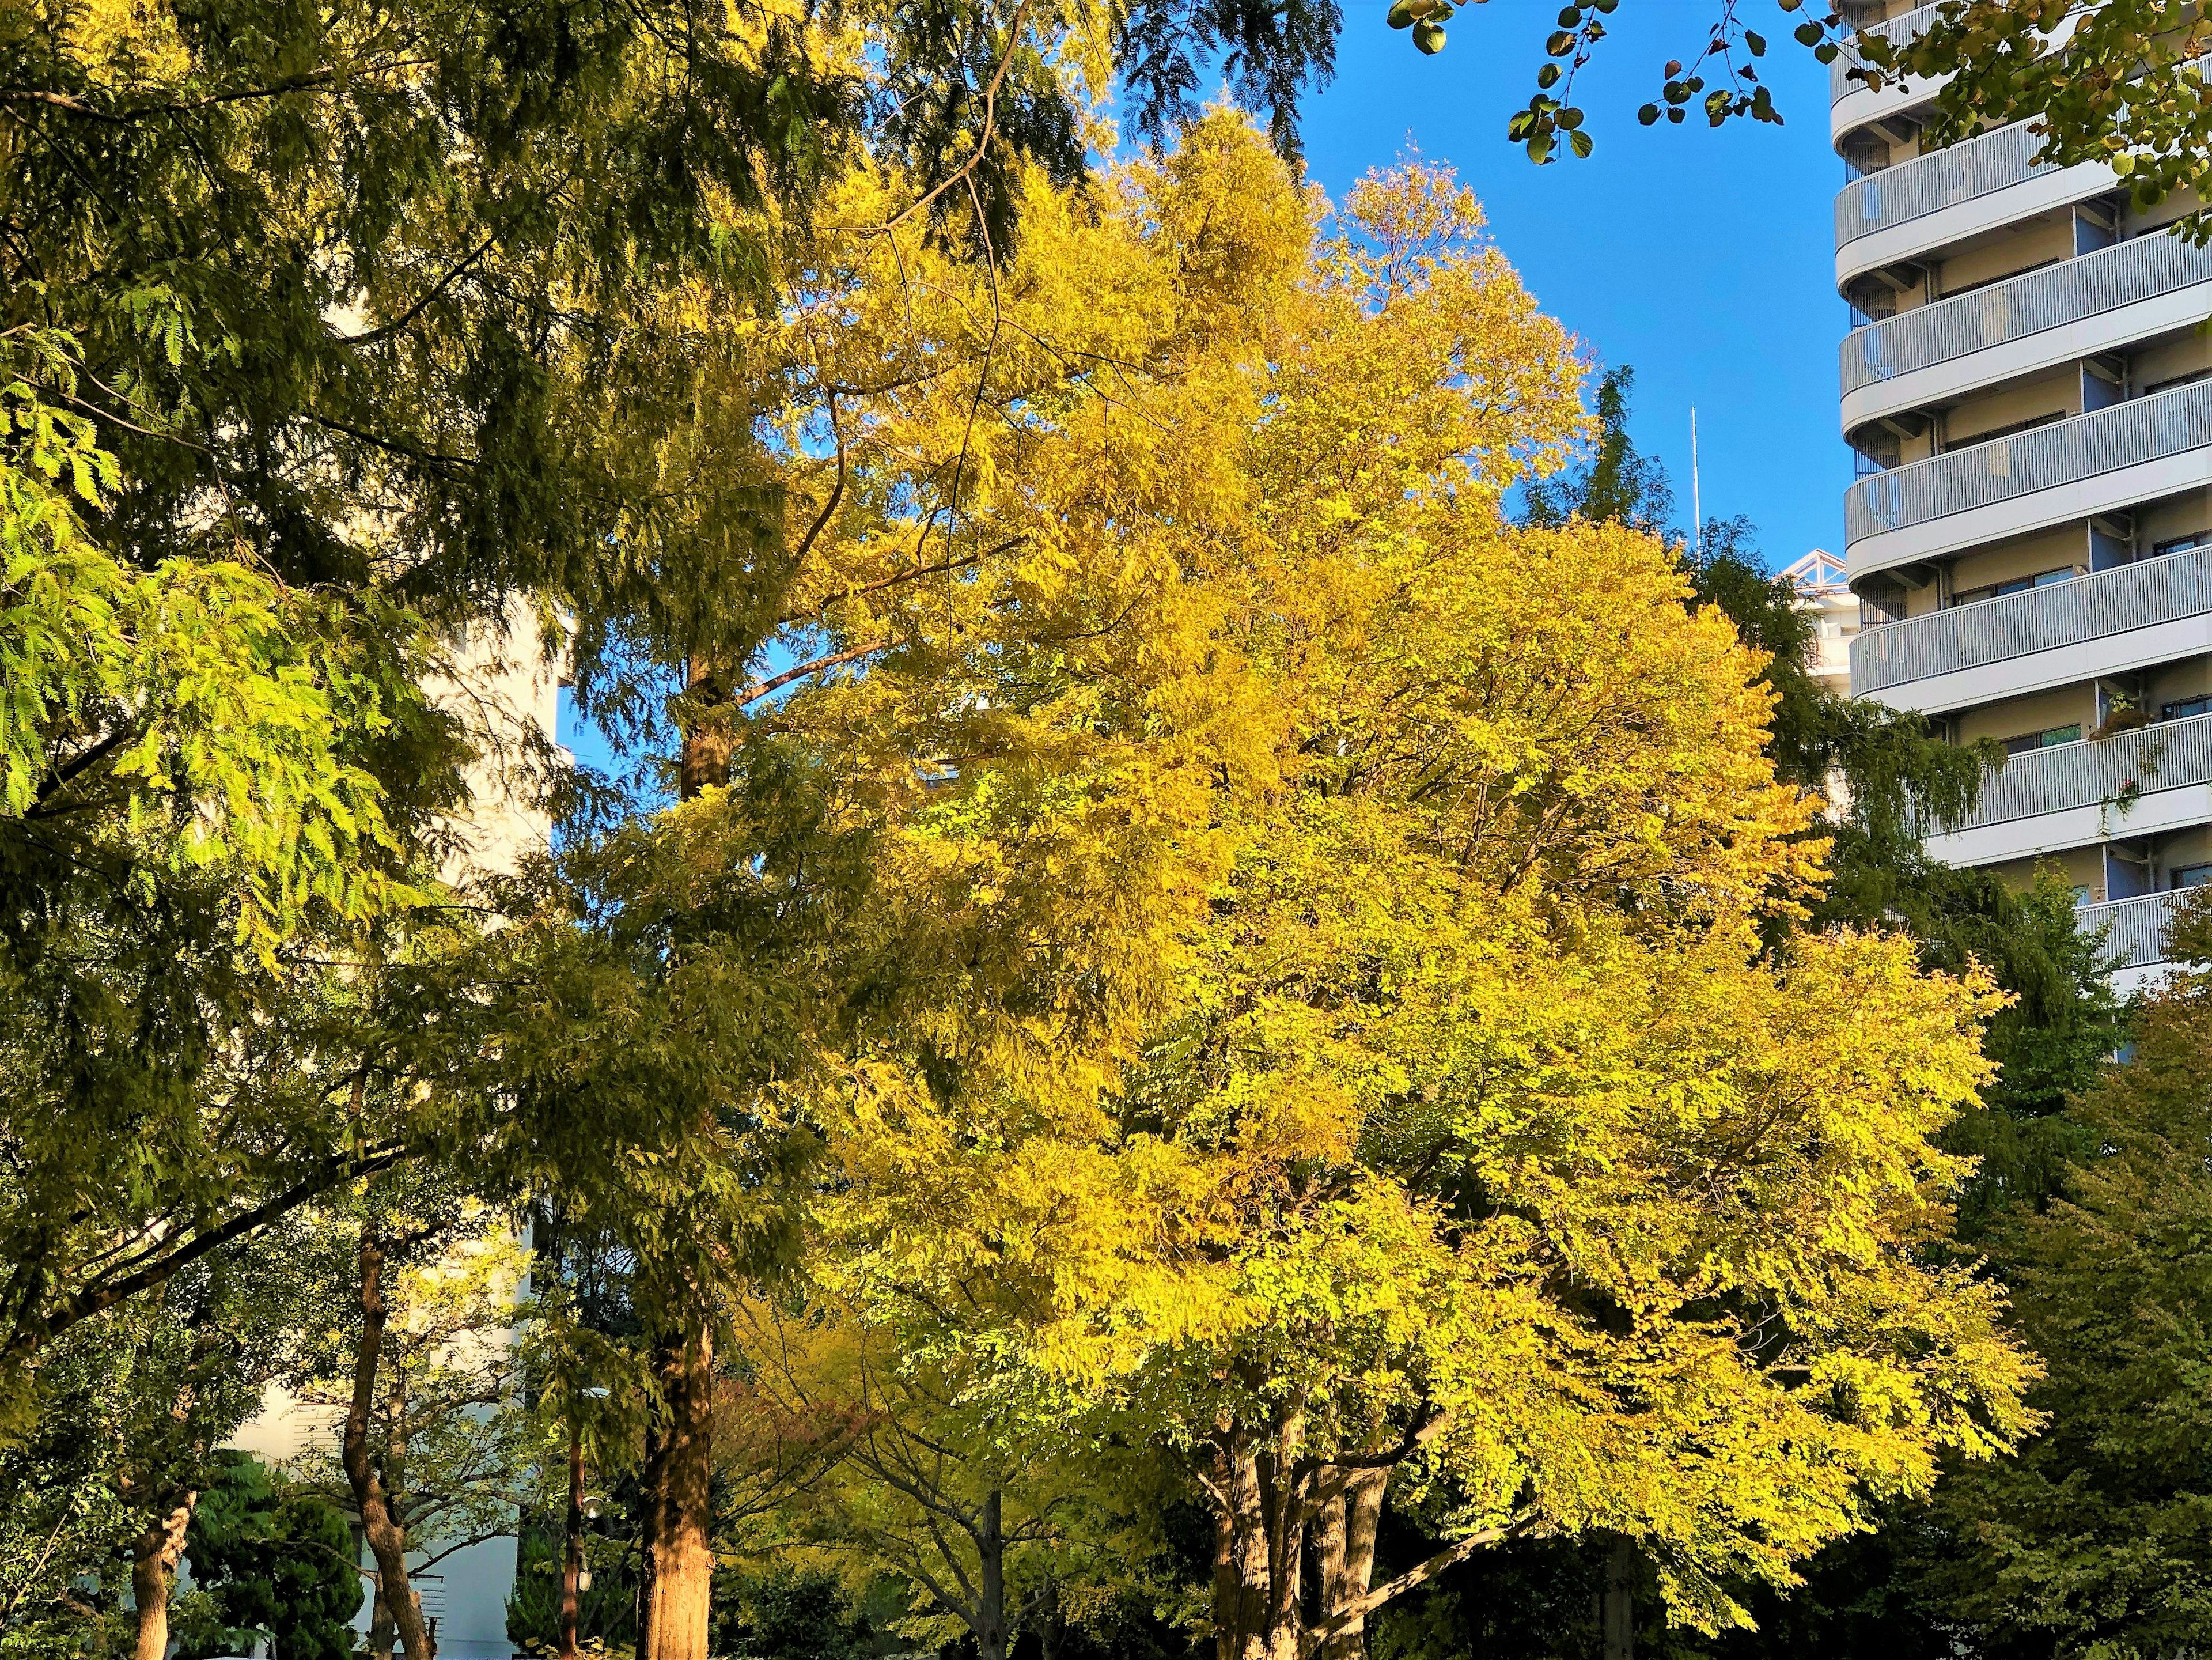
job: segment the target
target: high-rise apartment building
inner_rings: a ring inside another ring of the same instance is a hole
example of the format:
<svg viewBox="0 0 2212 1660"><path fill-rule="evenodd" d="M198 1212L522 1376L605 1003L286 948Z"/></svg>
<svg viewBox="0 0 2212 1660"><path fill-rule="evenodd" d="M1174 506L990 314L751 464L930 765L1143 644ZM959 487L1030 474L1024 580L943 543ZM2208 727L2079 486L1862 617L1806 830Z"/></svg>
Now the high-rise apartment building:
<svg viewBox="0 0 2212 1660"><path fill-rule="evenodd" d="M1852 691L1934 717L1956 742L1996 739L2008 754L1971 817L1929 838L1936 856L2027 880L2040 865L2063 872L2090 927L2110 927L2106 951L2123 990L2159 974L2174 893L2212 878L2212 254L2163 232L2192 202L2136 212L2109 167L2033 166L2039 142L2024 122L1925 151L1920 137L1936 84L1915 80L1875 90L1848 77L1849 55L1831 67L1831 129L1847 179L1836 203L1837 282L1851 314L1841 355L1841 423L1862 474L1846 495L1844 563L1863 618L1850 649ZM1924 27L1936 9L1877 1L1859 6L1858 27L1902 40Z"/></svg>

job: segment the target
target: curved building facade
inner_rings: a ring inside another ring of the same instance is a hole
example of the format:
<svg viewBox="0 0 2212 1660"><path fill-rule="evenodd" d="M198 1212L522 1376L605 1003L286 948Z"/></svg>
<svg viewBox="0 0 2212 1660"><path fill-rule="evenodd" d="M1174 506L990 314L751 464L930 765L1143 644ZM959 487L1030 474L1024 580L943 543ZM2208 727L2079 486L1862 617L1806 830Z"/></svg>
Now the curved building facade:
<svg viewBox="0 0 2212 1660"><path fill-rule="evenodd" d="M1929 715L1957 743L1996 739L2008 755L1970 818L1930 836L1934 854L2027 882L2040 866L2063 872L2124 990L2160 973L2174 895L2212 879L2212 255L2164 232L2191 203L2136 212L2108 167L2039 167L2027 124L1994 129L1943 149L1922 148L1935 84L1916 81L1873 92L1832 65L1830 130L1847 178L1836 203L1836 283L1850 310L1840 366L1840 420L1860 475L1846 496L1844 567L1862 611L1850 659L1852 692ZM1936 9L1875 0L1859 6L1858 27L1904 39L1923 27Z"/></svg>

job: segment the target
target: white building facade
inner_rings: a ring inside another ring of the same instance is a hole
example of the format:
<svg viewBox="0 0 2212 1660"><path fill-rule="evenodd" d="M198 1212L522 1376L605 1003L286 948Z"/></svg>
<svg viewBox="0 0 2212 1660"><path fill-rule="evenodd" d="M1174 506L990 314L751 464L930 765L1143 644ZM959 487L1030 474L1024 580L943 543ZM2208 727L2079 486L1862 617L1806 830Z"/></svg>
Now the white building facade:
<svg viewBox="0 0 2212 1660"><path fill-rule="evenodd" d="M2212 254L2163 233L2193 199L2138 213L2107 166L2033 166L2039 142L2021 122L1939 150L1920 145L1936 84L1915 80L1875 90L1848 77L1849 53L1831 67L1831 131L1847 178L1836 203L1836 283L1851 313L1841 358L1841 424L1862 474L1846 496L1844 572L1863 613L1849 651L1851 691L1929 716L1958 743L1996 739L2008 753L1971 818L1929 838L1936 856L2025 881L2053 866L2071 881L2086 926L2105 928L2116 986L2129 990L2162 972L2166 922L2178 891L2212 879L2212 336L2197 326L2212 311ZM1936 7L1862 0L1857 25L1901 40L1932 21Z"/></svg>

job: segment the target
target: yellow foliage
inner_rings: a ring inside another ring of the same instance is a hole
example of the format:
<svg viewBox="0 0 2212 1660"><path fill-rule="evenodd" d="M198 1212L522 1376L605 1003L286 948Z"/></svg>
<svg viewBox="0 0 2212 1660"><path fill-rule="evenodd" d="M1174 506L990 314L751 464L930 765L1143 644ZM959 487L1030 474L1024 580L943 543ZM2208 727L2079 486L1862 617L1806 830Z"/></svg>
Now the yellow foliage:
<svg viewBox="0 0 2212 1660"><path fill-rule="evenodd" d="M1823 876L1811 802L1772 777L1760 662L1649 538L1616 526L1510 527L1502 496L1585 432L1573 341L1539 313L1449 173L1411 165L1364 181L1335 213L1299 189L1240 116L1217 111L1171 155L1126 167L1086 196L1030 186L1018 252L981 271L904 232L827 234L778 331L793 392L775 422L798 562L787 600L819 655L753 730L834 759L839 811L872 833L876 887L854 921L899 954L902 988L800 1093L829 1135L840 1179L817 1207L817 1292L1003 1432L1092 1411L1205 1467L1265 1441L1313 1472L1375 1457L1460 1529L1617 1529L1647 1541L1683 1616L1709 1627L1740 1617L1720 1581L1767 1578L1861 1521L1866 1497L1923 1491L1945 1447L1984 1455L2023 1432L2029 1363L2002 1335L1993 1288L1922 1262L1963 1167L1929 1140L1976 1092L1989 983L1921 975L1902 939L1789 933ZM829 219L881 226L902 198L896 180L858 179Z"/></svg>

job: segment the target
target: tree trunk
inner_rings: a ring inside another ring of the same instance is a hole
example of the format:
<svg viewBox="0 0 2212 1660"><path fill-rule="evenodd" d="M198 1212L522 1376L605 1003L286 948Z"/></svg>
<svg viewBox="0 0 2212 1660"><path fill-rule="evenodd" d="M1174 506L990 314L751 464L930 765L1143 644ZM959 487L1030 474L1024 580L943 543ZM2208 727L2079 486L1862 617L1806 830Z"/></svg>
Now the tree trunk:
<svg viewBox="0 0 2212 1660"><path fill-rule="evenodd" d="M342 1439L342 1461L363 1532L378 1566L378 1596L398 1634L407 1660L432 1660L430 1645L404 1562L406 1542L404 1529L394 1514L383 1476L369 1447L369 1432L388 1312L383 1292L384 1249L373 1225L364 1222L360 1245L360 1303L364 1323L356 1353L354 1384Z"/></svg>
<svg viewBox="0 0 2212 1660"><path fill-rule="evenodd" d="M559 1660L577 1660L579 1651L580 1604L583 1558L583 1465L580 1420L571 1415L568 1454L568 1487L559 1620Z"/></svg>
<svg viewBox="0 0 2212 1660"><path fill-rule="evenodd" d="M645 1489L640 1660L708 1660L714 1560L709 1538L711 1521L713 1336L703 1316L686 1329L665 1330L654 1341L654 1364L665 1404L663 1419L648 1430L642 1474ZM679 796L685 800L727 781L732 744L729 726L718 722L684 733L680 758ZM687 661L687 685L711 707L720 701L710 668L695 656Z"/></svg>
<svg viewBox="0 0 2212 1660"><path fill-rule="evenodd" d="M1345 1473L1334 1495L1316 1520L1316 1553L1320 1587L1319 1616L1325 1620L1346 1608L1370 1589L1376 1534L1389 1472L1386 1469L1359 1469ZM1343 1629L1324 1640L1315 1651L1318 1660L1357 1660L1364 1652L1364 1615L1358 1615Z"/></svg>
<svg viewBox="0 0 2212 1660"><path fill-rule="evenodd" d="M1638 1554L1633 1542L1625 1535L1616 1535L1612 1541L1606 1561L1601 1621L1603 1660L1633 1660L1635 1619L1634 1613L1634 1590L1638 1572Z"/></svg>
<svg viewBox="0 0 2212 1660"><path fill-rule="evenodd" d="M1215 1435L1214 1502L1217 1528L1214 1592L1217 1660L1299 1660L1301 1561L1310 1500L1311 1473L1302 1457L1303 1415L1286 1410L1272 1426L1267 1450L1261 1452L1247 1425L1224 1421Z"/></svg>
<svg viewBox="0 0 2212 1660"><path fill-rule="evenodd" d="M1006 1620L1002 1496L994 1489L986 1496L975 1535L979 1566L976 1616L973 1625L980 1660L1006 1660L1009 1638Z"/></svg>
<svg viewBox="0 0 2212 1660"><path fill-rule="evenodd" d="M134 1660L165 1660L169 1643L168 1605L176 1566L185 1550L187 1529L196 1505L198 1493L188 1493L175 1510L153 1522L134 1543L132 1554L132 1589L137 1619Z"/></svg>
<svg viewBox="0 0 2212 1660"><path fill-rule="evenodd" d="M694 657L687 661L687 690L696 693L705 706L706 721L684 735L680 759L679 798L691 800L707 788L726 786L734 745L729 716L715 718L724 698L714 681L713 671Z"/></svg>
<svg viewBox="0 0 2212 1660"><path fill-rule="evenodd" d="M714 1556L709 1541L712 1457L713 1342L704 1326L688 1335L656 1345L656 1361L666 1410L647 1450L647 1562L642 1660L708 1660Z"/></svg>

